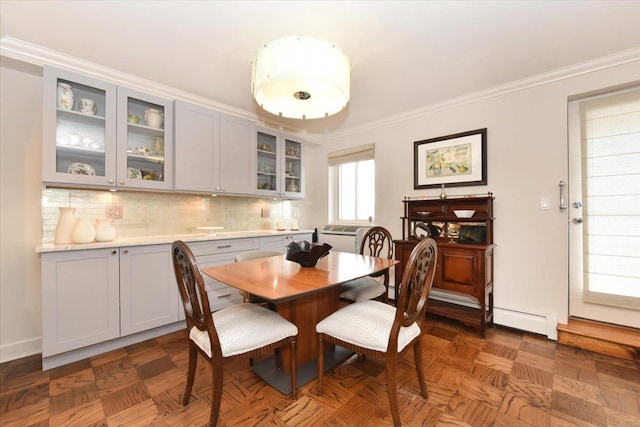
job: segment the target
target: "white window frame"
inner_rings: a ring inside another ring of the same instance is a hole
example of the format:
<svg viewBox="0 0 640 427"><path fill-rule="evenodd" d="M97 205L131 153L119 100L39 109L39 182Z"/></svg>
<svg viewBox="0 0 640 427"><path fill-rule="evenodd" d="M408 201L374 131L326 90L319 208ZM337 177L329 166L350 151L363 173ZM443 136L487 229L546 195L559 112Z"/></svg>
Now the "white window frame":
<svg viewBox="0 0 640 427"><path fill-rule="evenodd" d="M330 223L335 224L342 224L365 225L371 224L375 218L375 200L374 203L374 211L370 217L365 219L340 219L339 214L339 166L344 164L370 160L374 161L374 177L373 182L368 182L365 184L369 186L373 185L375 194L375 144L368 144L366 145L328 153L329 173L329 210L328 214Z"/></svg>

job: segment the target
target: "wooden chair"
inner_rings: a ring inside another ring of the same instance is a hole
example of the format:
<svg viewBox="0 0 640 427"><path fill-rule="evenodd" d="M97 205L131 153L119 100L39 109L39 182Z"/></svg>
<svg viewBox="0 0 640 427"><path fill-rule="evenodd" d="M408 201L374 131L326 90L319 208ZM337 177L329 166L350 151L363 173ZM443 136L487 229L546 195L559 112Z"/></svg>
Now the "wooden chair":
<svg viewBox="0 0 640 427"><path fill-rule="evenodd" d="M427 299L433 282L437 258L437 246L432 238L421 240L412 251L403 275L396 307L377 301L364 301L350 304L340 309L317 324L318 348L317 370L318 374L318 395L322 396L324 355L323 351L325 342L343 347L358 354L385 360L390 407L394 425L401 426L397 395L396 372L399 362L399 355L413 346L416 369L422 395L426 399L428 395L422 359L422 337L421 324L425 317Z"/></svg>
<svg viewBox="0 0 640 427"><path fill-rule="evenodd" d="M256 251L252 251L239 253L235 255L234 260L235 262L239 262L269 257L282 255L283 254L277 251L261 250ZM264 301L259 299L252 295L244 291L238 291L243 297L244 302L251 302L264 303Z"/></svg>
<svg viewBox="0 0 640 427"><path fill-rule="evenodd" d="M296 326L272 311L258 305L241 303L223 309L212 314L202 276L191 251L183 241L175 241L172 246L172 255L175 274L186 316L187 328L189 332L189 364L187 380L183 401L185 406L189 403L196 370L198 352L212 365L213 375L212 399L209 423L214 427L217 423L222 394L223 376L223 359L239 356L250 358L262 354L271 353L276 349L286 345L290 345L291 355L291 376L292 398L297 400L295 348L298 330Z"/></svg>
<svg viewBox="0 0 640 427"><path fill-rule="evenodd" d="M385 302L388 302L389 277L389 270L383 272L343 283L340 296L341 300L348 302L356 302L374 299L380 299ZM392 237L389 231L382 227L371 227L364 235L359 249L360 254L365 255L379 257L393 258L393 244ZM378 279L382 276L383 280Z"/></svg>

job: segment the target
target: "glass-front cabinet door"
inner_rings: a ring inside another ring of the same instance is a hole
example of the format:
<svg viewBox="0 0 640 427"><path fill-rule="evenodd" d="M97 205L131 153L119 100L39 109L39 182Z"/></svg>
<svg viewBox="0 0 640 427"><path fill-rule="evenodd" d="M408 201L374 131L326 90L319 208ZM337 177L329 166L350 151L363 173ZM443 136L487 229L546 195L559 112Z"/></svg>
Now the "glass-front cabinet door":
<svg viewBox="0 0 640 427"><path fill-rule="evenodd" d="M303 143L289 137L280 132L257 127L256 164L256 194L292 198L300 198L304 197Z"/></svg>
<svg viewBox="0 0 640 427"><path fill-rule="evenodd" d="M43 92L43 183L65 183L77 185L91 185L110 186L116 184L116 169L115 165L116 149L116 85L107 82L46 66L43 72L44 87Z"/></svg>
<svg viewBox="0 0 640 427"><path fill-rule="evenodd" d="M280 180L281 170L279 151L280 153L280 139L277 132L270 132L269 130L260 128L257 132L257 151L256 173L257 177L256 184L256 193L262 195L281 195Z"/></svg>
<svg viewBox="0 0 640 427"><path fill-rule="evenodd" d="M285 137L284 142L284 186L283 186L285 197L292 198L300 198L304 197L304 184L303 180L304 174L302 158L303 160L303 144L290 138Z"/></svg>
<svg viewBox="0 0 640 427"><path fill-rule="evenodd" d="M139 92L123 87L118 87L118 158L117 162L118 186L135 188L166 189L172 189L172 168L171 164L173 145L173 102L167 99Z"/></svg>

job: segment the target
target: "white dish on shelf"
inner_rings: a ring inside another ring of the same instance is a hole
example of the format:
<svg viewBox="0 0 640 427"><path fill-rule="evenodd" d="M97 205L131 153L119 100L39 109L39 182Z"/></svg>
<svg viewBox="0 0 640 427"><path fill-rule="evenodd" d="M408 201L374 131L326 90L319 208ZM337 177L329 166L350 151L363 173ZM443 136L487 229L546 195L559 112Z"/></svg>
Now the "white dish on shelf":
<svg viewBox="0 0 640 427"><path fill-rule="evenodd" d="M91 176L95 176L96 174L94 168L88 164L76 162L69 164L68 171L69 174L75 174Z"/></svg>
<svg viewBox="0 0 640 427"><path fill-rule="evenodd" d="M459 218L470 218L474 215L475 211L476 210L454 210L454 214Z"/></svg>
<svg viewBox="0 0 640 427"><path fill-rule="evenodd" d="M417 215L426 217L431 215L432 212L426 211L417 211L416 213Z"/></svg>
<svg viewBox="0 0 640 427"><path fill-rule="evenodd" d="M129 167L128 169L128 173L129 179L136 179L143 180L142 173L139 169Z"/></svg>

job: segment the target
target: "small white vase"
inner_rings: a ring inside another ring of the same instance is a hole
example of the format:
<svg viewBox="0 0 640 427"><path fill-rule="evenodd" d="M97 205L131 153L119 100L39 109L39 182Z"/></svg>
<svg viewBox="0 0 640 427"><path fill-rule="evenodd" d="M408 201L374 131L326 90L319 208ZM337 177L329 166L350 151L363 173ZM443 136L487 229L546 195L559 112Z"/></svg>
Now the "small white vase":
<svg viewBox="0 0 640 427"><path fill-rule="evenodd" d="M74 101L75 99L73 90L69 84L62 83L58 83L57 88L57 104L59 108L67 110L72 110L74 106Z"/></svg>
<svg viewBox="0 0 640 427"><path fill-rule="evenodd" d="M73 229L72 234L72 239L74 243L89 243L95 240L96 234L96 230L87 218L81 217L76 223Z"/></svg>
<svg viewBox="0 0 640 427"><path fill-rule="evenodd" d="M116 232L115 228L112 224L112 218L107 218L105 219L97 219L96 233L95 240L99 242L103 242L110 241L114 240L116 236Z"/></svg>
<svg viewBox="0 0 640 427"><path fill-rule="evenodd" d="M67 207L59 207L61 214L59 218L56 226L54 239L54 243L59 244L72 243L72 232L76 222L74 215L75 211L75 208Z"/></svg>

